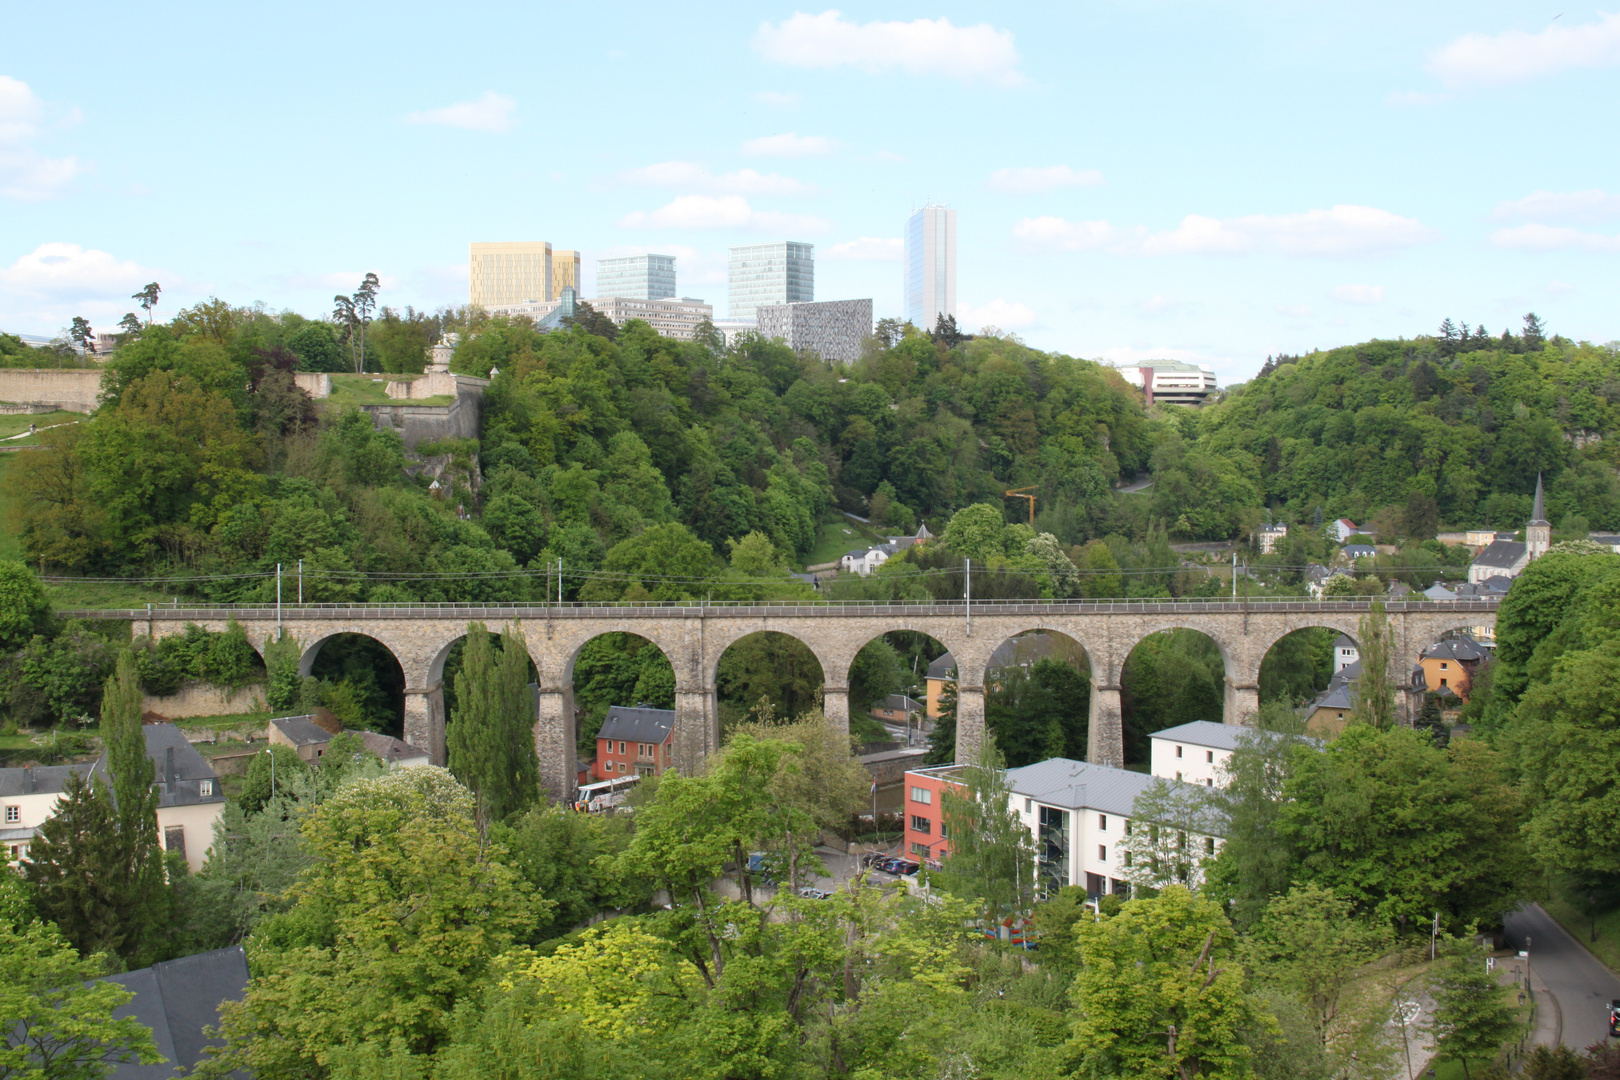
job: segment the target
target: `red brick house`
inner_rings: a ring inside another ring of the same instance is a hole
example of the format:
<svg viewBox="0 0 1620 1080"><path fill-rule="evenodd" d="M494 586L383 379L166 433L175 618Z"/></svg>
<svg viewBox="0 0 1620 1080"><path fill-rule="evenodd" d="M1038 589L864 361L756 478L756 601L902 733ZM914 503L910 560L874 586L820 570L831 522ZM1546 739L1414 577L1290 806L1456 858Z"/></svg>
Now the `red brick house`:
<svg viewBox="0 0 1620 1080"><path fill-rule="evenodd" d="M904 799L902 811L905 821L902 853L908 858L936 866L950 850L943 814L943 792L954 787L959 795L967 791L955 778L966 766L949 765L908 771L904 775Z"/></svg>
<svg viewBox="0 0 1620 1080"><path fill-rule="evenodd" d="M675 716L674 710L615 706L610 708L598 733L595 772L597 781L633 775L656 775L673 765L672 739Z"/></svg>

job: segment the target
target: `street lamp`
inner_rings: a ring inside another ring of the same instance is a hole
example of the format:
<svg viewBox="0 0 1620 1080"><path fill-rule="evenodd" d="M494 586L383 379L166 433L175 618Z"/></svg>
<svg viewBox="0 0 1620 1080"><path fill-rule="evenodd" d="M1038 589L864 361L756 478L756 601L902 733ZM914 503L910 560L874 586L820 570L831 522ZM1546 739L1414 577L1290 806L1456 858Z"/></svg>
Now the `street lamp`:
<svg viewBox="0 0 1620 1080"><path fill-rule="evenodd" d="M272 787L271 798L275 798L276 792L274 757L271 748L268 744L263 752L268 756L270 764L271 785Z"/></svg>

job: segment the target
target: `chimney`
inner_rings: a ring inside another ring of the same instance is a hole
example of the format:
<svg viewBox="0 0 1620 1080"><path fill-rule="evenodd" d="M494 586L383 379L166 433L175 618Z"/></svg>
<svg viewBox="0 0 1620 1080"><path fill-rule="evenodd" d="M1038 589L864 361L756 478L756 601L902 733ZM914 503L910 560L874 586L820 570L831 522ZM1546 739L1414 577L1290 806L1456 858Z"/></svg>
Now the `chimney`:
<svg viewBox="0 0 1620 1080"><path fill-rule="evenodd" d="M170 746L165 749L165 783L172 786L176 781L176 772L174 756L174 747Z"/></svg>

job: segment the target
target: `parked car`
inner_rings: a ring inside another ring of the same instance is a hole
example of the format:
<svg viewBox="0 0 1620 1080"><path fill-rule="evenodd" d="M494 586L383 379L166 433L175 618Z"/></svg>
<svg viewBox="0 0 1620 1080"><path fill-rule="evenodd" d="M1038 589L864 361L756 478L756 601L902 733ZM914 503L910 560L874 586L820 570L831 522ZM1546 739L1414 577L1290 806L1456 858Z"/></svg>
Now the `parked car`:
<svg viewBox="0 0 1620 1080"><path fill-rule="evenodd" d="M767 854L762 852L751 852L748 859L747 869L749 873L758 875L763 884L774 885L777 880L771 875Z"/></svg>
<svg viewBox="0 0 1620 1080"><path fill-rule="evenodd" d="M877 867L885 872L893 874L898 873L898 867L904 860L897 858L885 858Z"/></svg>
<svg viewBox="0 0 1620 1080"><path fill-rule="evenodd" d="M909 876L917 874L920 869L920 864L914 861L908 860L898 860L898 864L894 872L901 876Z"/></svg>
<svg viewBox="0 0 1620 1080"><path fill-rule="evenodd" d="M798 893L799 896L806 899L821 900L831 899L833 893L809 886L799 888Z"/></svg>
<svg viewBox="0 0 1620 1080"><path fill-rule="evenodd" d="M1620 1038L1620 999L1615 999L1610 1002L1608 1017L1609 1022L1608 1033L1611 1038Z"/></svg>
<svg viewBox="0 0 1620 1080"><path fill-rule="evenodd" d="M877 866L890 857L882 852L869 852L862 856L862 864L863 868L870 868Z"/></svg>

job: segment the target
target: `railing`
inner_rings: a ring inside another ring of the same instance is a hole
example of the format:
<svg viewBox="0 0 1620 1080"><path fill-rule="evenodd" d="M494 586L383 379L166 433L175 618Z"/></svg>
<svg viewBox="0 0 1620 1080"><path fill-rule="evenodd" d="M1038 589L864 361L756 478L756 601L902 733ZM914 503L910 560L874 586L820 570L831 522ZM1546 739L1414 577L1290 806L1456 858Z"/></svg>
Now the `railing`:
<svg viewBox="0 0 1620 1080"><path fill-rule="evenodd" d="M1339 599L1277 598L1240 600L1179 598L1120 600L989 600L908 602L839 600L815 601L641 601L502 604L438 603L205 604L188 602L150 605L140 608L75 609L58 612L65 618L139 620L295 619L596 618L633 615L668 618L735 617L811 617L930 616L1071 615L1280 613L1295 612L1352 614L1370 611L1370 598ZM1416 612L1492 614L1501 600L1483 597L1437 601L1423 600L1385 601L1384 606L1389 613Z"/></svg>

